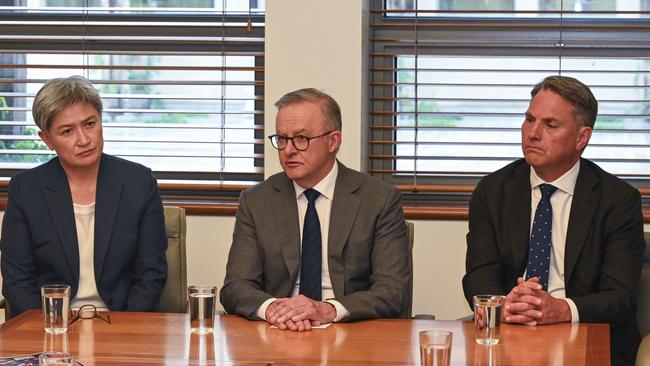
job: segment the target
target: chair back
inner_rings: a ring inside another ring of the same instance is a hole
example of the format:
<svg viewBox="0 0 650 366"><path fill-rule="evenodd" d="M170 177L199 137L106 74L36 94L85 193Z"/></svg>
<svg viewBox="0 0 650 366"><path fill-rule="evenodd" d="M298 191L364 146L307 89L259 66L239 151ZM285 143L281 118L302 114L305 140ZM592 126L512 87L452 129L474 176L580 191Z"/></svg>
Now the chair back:
<svg viewBox="0 0 650 366"><path fill-rule="evenodd" d="M168 276L161 297L157 311L162 312L182 313L186 311L187 300L186 296L187 286L186 247L186 214L183 208L177 207L165 206L164 209L166 236L168 240L168 247L166 253L168 268Z"/></svg>
<svg viewBox="0 0 650 366"><path fill-rule="evenodd" d="M646 335L650 333L650 244L650 232L645 232L644 236L646 244L646 249L644 254L637 298L637 320L640 332L642 338Z"/></svg>
<svg viewBox="0 0 650 366"><path fill-rule="evenodd" d="M0 309L4 309L4 321L9 320L12 316L11 317L11 312L9 307L9 303L3 298L4 299L0 300ZM1 321L0 321L1 324L3 322Z"/></svg>
<svg viewBox="0 0 650 366"><path fill-rule="evenodd" d="M408 318L411 318L412 314L413 294L413 257L412 252L413 254L414 238L414 225L411 221L406 221L409 246L410 253L409 254L409 265L411 273L409 279L408 287L409 295L408 297L410 301L408 305Z"/></svg>
<svg viewBox="0 0 650 366"><path fill-rule="evenodd" d="M637 351L636 366L646 366L650 365L650 336L647 335L650 334L650 245L650 232L645 232L644 237L646 244L646 248L644 252L640 279L637 297L637 321L642 341Z"/></svg>

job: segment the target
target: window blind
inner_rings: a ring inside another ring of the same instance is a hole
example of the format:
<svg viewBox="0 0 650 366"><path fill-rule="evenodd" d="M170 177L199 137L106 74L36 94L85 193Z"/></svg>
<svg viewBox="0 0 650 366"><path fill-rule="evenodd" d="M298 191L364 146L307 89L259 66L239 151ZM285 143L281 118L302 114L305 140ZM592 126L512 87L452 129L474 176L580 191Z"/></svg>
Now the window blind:
<svg viewBox="0 0 650 366"><path fill-rule="evenodd" d="M115 0L108 1L82 0L2 1L0 8L0 174L8 176L46 161L53 156L37 136L37 128L31 116L31 106L35 94L47 79L79 75L87 77L100 92L104 105L103 120L105 152L150 166L159 179L189 182L218 182L244 185L263 178L264 1L200 0L195 1Z"/></svg>
<svg viewBox="0 0 650 366"><path fill-rule="evenodd" d="M576 78L589 85L599 102L599 113L594 134L583 156L594 161L606 170L642 186L649 179L650 170L650 21L647 2L618 0L604 1L508 1L482 2L460 1L388 1L372 1L370 28L370 85L369 172L386 180L412 191L469 191L479 178L522 156L520 130L533 86L547 76L559 74Z"/></svg>

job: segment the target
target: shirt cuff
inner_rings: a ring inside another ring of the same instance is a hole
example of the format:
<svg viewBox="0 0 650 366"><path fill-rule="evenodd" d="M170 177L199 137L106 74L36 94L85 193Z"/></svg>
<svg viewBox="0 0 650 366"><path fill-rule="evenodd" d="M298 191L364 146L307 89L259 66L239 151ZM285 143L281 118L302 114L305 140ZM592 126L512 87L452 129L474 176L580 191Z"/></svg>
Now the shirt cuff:
<svg viewBox="0 0 650 366"><path fill-rule="evenodd" d="M571 323L579 323L579 315L577 307L574 302L570 299L568 298L564 298L565 302L566 301L570 308L571 314Z"/></svg>
<svg viewBox="0 0 650 366"><path fill-rule="evenodd" d="M266 322L266 316L265 318L266 311L268 307L272 303L278 299L276 298L269 298L261 304L256 313L259 318L265 320Z"/></svg>
<svg viewBox="0 0 650 366"><path fill-rule="evenodd" d="M324 301L334 306L336 311L336 316L333 322L338 322L342 319L350 315L349 311L339 302L333 299L327 299Z"/></svg>

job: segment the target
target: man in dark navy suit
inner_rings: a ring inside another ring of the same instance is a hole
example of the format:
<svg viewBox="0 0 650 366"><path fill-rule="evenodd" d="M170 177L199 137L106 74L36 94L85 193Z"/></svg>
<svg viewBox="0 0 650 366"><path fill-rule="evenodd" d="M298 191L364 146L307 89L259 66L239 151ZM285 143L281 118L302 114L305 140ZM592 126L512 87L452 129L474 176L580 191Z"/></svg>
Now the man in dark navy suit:
<svg viewBox="0 0 650 366"><path fill-rule="evenodd" d="M463 279L464 292L468 302L472 305L472 296L479 294L507 294L502 315L504 322L537 325L564 322L603 322L611 324L612 364L633 365L640 337L636 319L636 297L643 253L645 248L640 196L637 190L581 156L589 141L597 114L597 102L589 88L579 81L570 77L551 76L536 85L531 93L532 98L522 126L522 147L525 158L516 161L482 179L471 198L467 241L466 274Z"/></svg>

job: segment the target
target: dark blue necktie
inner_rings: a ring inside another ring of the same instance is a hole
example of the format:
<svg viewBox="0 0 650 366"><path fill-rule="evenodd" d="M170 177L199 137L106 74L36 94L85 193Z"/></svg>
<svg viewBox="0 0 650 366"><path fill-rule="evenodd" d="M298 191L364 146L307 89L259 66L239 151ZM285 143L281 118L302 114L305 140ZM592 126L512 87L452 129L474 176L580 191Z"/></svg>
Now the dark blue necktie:
<svg viewBox="0 0 650 366"><path fill-rule="evenodd" d="M308 201L307 209L304 220L302 242L300 273L300 280L299 293L319 302L322 298L322 285L321 281L322 273L322 245L320 225L318 214L315 207L315 203L320 193L313 189L306 189L304 194Z"/></svg>
<svg viewBox="0 0 650 366"><path fill-rule="evenodd" d="M544 291L548 291L548 285L550 261L550 257L552 249L552 206L550 200L551 196L558 188L549 184L541 184L539 187L542 195L536 210L529 244L529 248L526 279L533 277L539 277Z"/></svg>

